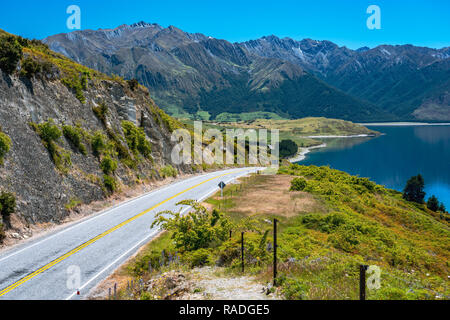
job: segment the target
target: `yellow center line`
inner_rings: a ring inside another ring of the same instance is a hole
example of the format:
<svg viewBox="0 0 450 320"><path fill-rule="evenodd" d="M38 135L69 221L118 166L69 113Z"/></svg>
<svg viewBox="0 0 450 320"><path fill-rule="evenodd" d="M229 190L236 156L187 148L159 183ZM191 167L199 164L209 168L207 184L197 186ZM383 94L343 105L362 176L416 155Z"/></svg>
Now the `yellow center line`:
<svg viewBox="0 0 450 320"><path fill-rule="evenodd" d="M35 271L11 285L0 291L0 296L2 296L31 279L74 254L86 247L102 238L118 229L135 220L156 208L169 201L183 194L208 182L221 177L235 173L239 172L241 171L235 171L228 173L224 174L211 178L191 187L184 190L170 197L148 209L136 215L113 227L91 239L49 263Z"/></svg>

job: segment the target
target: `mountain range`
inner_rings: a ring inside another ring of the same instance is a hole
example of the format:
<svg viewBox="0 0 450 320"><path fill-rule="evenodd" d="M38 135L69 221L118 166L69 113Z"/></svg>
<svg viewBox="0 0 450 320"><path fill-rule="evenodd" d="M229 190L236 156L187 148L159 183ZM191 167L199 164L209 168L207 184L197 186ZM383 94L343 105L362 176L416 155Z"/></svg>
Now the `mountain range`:
<svg viewBox="0 0 450 320"><path fill-rule="evenodd" d="M201 117L211 119L223 119L225 114L254 113L256 117L270 117L299 118L307 116L322 116L357 121L404 120L450 120L449 88L450 70L449 66L450 48L435 49L403 45L394 46L382 45L372 49L366 48L354 50L339 46L331 42L306 39L299 41L271 36L240 43L233 43L196 33L187 33L173 26L165 28L159 25L142 22L130 25L123 25L113 29L85 30L51 36L43 40L53 50L89 67L108 74L116 74L127 79L135 78L148 88L155 102L172 115L184 117Z"/></svg>

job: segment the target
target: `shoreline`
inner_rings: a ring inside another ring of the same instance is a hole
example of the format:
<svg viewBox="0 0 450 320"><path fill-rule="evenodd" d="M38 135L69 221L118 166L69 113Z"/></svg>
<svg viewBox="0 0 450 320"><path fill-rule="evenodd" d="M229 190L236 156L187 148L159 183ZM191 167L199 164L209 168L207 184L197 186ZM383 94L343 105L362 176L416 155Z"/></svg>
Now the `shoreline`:
<svg viewBox="0 0 450 320"><path fill-rule="evenodd" d="M287 160L292 163L300 162L306 158L306 154L310 152L315 149L328 147L326 143L321 143L323 144L307 147L299 147L300 151L294 156L288 159ZM326 135L306 136L302 138L306 138L317 139L338 138L350 138L371 137L376 137L379 135L375 134L359 134L355 135Z"/></svg>
<svg viewBox="0 0 450 320"><path fill-rule="evenodd" d="M313 138L311 139L318 138L349 138L368 137L375 137L378 135L374 134L359 134L355 135L319 135L307 136L304 138Z"/></svg>
<svg viewBox="0 0 450 320"><path fill-rule="evenodd" d="M450 122L444 123L437 123L419 122L382 122L378 123L357 123L364 126L449 126Z"/></svg>
<svg viewBox="0 0 450 320"><path fill-rule="evenodd" d="M306 154L310 152L314 149L323 148L327 146L327 144L326 143L322 143L324 144L308 147L300 148L301 151L297 153L294 157L288 159L288 161L292 163L299 162L305 159L306 158Z"/></svg>

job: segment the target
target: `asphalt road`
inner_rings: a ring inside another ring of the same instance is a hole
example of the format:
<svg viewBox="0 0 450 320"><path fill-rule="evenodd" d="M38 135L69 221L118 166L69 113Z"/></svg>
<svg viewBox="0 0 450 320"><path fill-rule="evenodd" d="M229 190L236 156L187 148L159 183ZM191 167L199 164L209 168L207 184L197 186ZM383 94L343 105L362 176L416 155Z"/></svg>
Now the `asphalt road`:
<svg viewBox="0 0 450 320"><path fill-rule="evenodd" d="M0 299L41 300L81 299L87 296L90 290L106 277L159 232L155 229L149 229L158 211L181 209L174 204L185 199L203 200L216 191L220 181L229 182L239 177L258 170L258 168L241 168L221 171L194 177L175 183L109 209L65 228L16 246L0 254ZM79 289L80 295L76 294Z"/></svg>

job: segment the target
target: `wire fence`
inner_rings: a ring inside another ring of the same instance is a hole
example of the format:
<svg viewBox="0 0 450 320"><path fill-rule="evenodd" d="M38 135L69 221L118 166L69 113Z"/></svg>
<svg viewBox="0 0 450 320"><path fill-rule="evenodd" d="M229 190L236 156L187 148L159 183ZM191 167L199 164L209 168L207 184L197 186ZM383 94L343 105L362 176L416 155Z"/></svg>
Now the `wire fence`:
<svg viewBox="0 0 450 320"><path fill-rule="evenodd" d="M275 235L273 243L268 242L266 250L274 255L273 259L274 263L266 265L267 271L274 273L274 285L277 278L283 278L297 284L299 289L308 284L327 292L327 297L341 300L358 299L366 299L366 288L369 287L366 277L367 266L361 265L358 279L354 271L350 275L343 271L342 275L335 275L341 281L328 281L317 275L330 261L330 257L322 257L311 260L307 257L303 259L295 259L290 252L283 247L283 244L278 244ZM444 294L422 284L419 279L399 277L384 268L379 275L381 283L393 283L398 282L409 288L409 292L420 290L437 299L450 299L450 296ZM141 295L145 287L144 278L140 277L127 281L126 289L121 291L121 296L118 295L117 282L108 290L108 300L114 300L121 298L129 299ZM160 275L165 268L169 270L178 269L182 264L180 255L177 251L173 254L162 250L159 260L159 268L153 268L152 261L148 261L148 271L150 275L156 271ZM248 253L244 237L245 233L243 231L238 242L240 252L241 272L245 274L245 264L256 266L258 260L251 257ZM379 288L370 288L367 293L368 299ZM275 248L280 252L284 259L277 262L277 254ZM448 292L448 288L445 283L443 292ZM233 234L230 230L230 240ZM298 278L301 274L302 281ZM324 243L322 247L328 247Z"/></svg>

